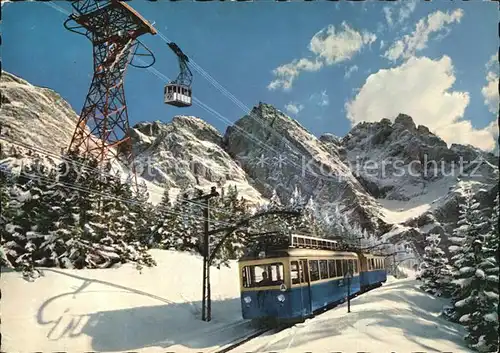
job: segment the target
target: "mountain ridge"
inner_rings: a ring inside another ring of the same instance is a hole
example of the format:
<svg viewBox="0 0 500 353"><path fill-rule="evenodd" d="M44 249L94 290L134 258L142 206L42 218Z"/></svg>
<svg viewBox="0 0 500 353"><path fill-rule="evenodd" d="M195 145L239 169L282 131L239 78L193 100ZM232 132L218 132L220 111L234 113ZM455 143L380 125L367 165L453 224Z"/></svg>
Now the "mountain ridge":
<svg viewBox="0 0 500 353"><path fill-rule="evenodd" d="M223 133L198 117L176 115L169 123L141 121L131 128L133 147L137 160L144 168L138 174L158 191L165 185L174 190L194 186L204 188L211 186L236 185L242 195L255 205L266 203L275 190L285 203L298 185L306 198L311 197L325 209L335 206L348 213L352 221L381 236L392 238L410 236L419 242L432 230L447 234L455 227L459 201L465 189L471 189L485 208L491 206L498 187L498 168L496 156L473 147L456 144L450 146L424 126L415 124L410 116L401 113L393 122L385 118L378 122L363 122L356 125L343 138L327 133L315 136L299 123L271 105L261 102ZM2 93L1 125L9 130L10 137L26 144L54 151L65 148L69 144L78 116L57 93L49 89L35 86L3 70L0 82ZM471 176L471 163L477 160L481 162L475 170L478 176ZM462 161L466 162L460 176L453 168ZM429 171L428 164L433 161L444 167ZM400 177L397 173L401 168L408 172Z"/></svg>

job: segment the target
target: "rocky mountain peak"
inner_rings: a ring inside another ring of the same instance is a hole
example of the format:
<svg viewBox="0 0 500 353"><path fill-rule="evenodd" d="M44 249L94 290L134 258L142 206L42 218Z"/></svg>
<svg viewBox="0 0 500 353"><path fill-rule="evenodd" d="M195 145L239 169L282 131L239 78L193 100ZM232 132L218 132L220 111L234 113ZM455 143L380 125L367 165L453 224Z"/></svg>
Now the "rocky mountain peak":
<svg viewBox="0 0 500 353"><path fill-rule="evenodd" d="M416 126L412 118L408 115L400 113L396 118L394 122L394 128L401 127L405 128L411 131L416 131Z"/></svg>

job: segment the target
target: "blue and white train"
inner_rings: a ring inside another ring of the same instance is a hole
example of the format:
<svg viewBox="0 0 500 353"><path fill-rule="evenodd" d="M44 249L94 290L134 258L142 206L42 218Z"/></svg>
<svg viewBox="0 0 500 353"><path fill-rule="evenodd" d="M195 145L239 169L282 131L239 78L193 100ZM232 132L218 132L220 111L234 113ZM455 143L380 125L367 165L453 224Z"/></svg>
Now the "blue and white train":
<svg viewBox="0 0 500 353"><path fill-rule="evenodd" d="M387 278L387 273L384 264L384 257L371 254L365 254L353 252L339 251L335 241L299 235L292 235L290 245L282 249L273 249L255 256L246 256L239 260L242 314L244 319L257 319L302 320L312 316L316 313L343 301L347 298L348 284L346 273L350 273L350 295L354 296L381 285Z"/></svg>

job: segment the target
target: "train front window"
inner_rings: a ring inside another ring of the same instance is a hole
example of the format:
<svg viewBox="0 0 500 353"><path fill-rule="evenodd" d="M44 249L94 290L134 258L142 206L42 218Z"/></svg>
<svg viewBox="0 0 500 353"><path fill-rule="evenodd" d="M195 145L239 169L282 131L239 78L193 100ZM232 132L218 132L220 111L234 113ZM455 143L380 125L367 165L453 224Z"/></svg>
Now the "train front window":
<svg viewBox="0 0 500 353"><path fill-rule="evenodd" d="M242 268L243 287L246 288L273 286L280 285L284 283L284 269L282 263L274 263L270 264L266 264L250 266L246 266Z"/></svg>

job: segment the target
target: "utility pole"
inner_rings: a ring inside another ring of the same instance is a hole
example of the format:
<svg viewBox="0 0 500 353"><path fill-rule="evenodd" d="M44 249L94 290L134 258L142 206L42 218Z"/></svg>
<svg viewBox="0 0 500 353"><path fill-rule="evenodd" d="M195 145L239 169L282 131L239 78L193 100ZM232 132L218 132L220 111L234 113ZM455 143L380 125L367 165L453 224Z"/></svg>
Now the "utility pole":
<svg viewBox="0 0 500 353"><path fill-rule="evenodd" d="M212 187L210 194L204 195L202 194L198 197L191 200L191 201L198 200L202 200L204 204L203 205L204 230L203 241L203 278L202 301L202 320L207 322L211 321L211 297L210 274L210 268L209 229L209 201L211 198L218 197L219 193L216 191L216 187Z"/></svg>

